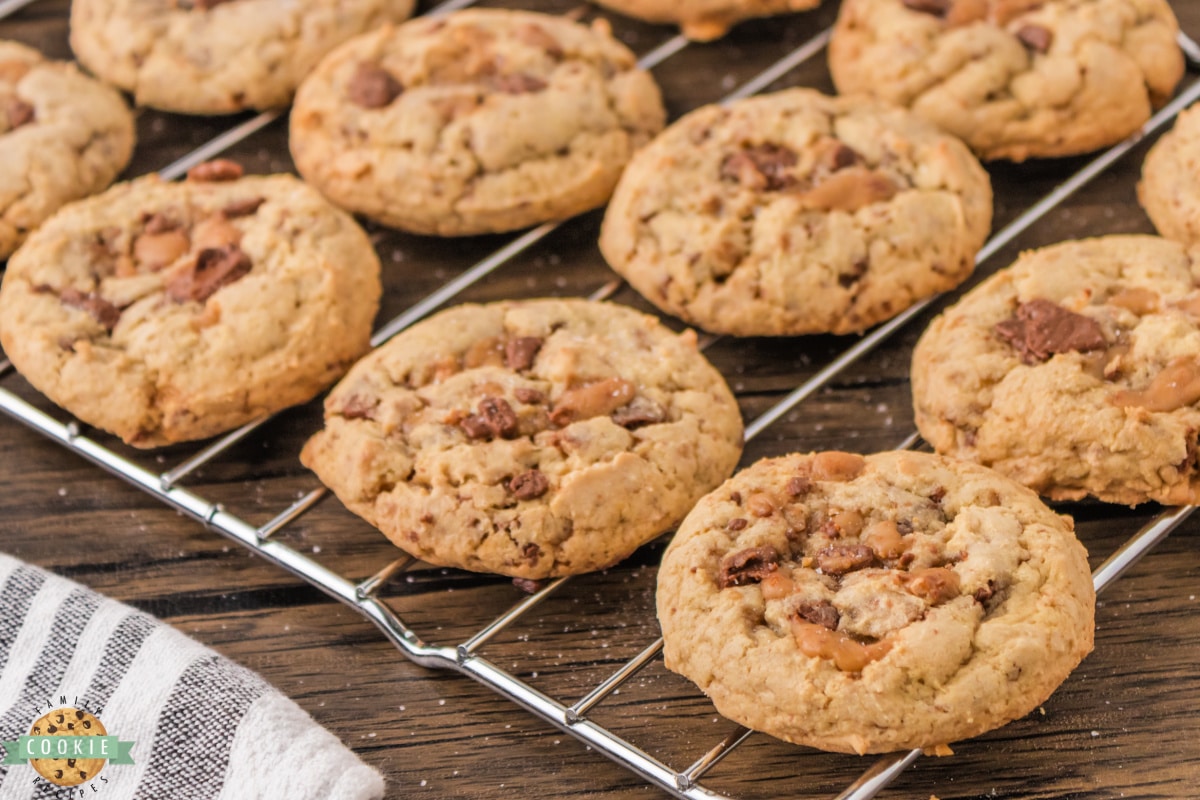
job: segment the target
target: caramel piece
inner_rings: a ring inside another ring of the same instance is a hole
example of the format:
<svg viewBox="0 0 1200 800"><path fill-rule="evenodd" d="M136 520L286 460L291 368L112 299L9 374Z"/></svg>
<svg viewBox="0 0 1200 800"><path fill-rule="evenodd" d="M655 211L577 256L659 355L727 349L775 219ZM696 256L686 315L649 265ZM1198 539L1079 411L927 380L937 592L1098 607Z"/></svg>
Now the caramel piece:
<svg viewBox="0 0 1200 800"><path fill-rule="evenodd" d="M1107 303L1127 310L1139 316L1152 313L1158 310L1160 301L1159 295L1154 291L1141 287L1123 288L1107 299Z"/></svg>
<svg viewBox="0 0 1200 800"><path fill-rule="evenodd" d="M1200 400L1200 363L1189 357L1181 357L1174 360L1142 390L1121 390L1114 393L1110 399L1113 404L1123 407L1141 407L1153 412L1169 412L1191 405Z"/></svg>
<svg viewBox="0 0 1200 800"><path fill-rule="evenodd" d="M792 633L801 652L809 657L831 660L840 671L847 672L861 672L868 664L885 656L891 648L891 641L883 640L869 644L865 644L820 625L798 618L792 618L791 623Z"/></svg>
<svg viewBox="0 0 1200 800"><path fill-rule="evenodd" d="M159 233L143 233L134 240L133 257L139 267L156 271L172 263L189 251L191 245L188 235L182 230L174 229Z"/></svg>
<svg viewBox="0 0 1200 800"><path fill-rule="evenodd" d="M862 530L864 522L862 515L858 512L853 510L846 510L832 514L831 519L840 536L847 537L856 537Z"/></svg>
<svg viewBox="0 0 1200 800"><path fill-rule="evenodd" d="M850 167L834 173L810 189L796 195L802 206L810 210L854 212L864 207L891 199L899 190L895 183L885 174L862 167Z"/></svg>
<svg viewBox="0 0 1200 800"><path fill-rule="evenodd" d="M608 378L566 390L555 404L550 416L551 422L563 428L573 422L599 416L606 416L627 404L633 399L635 391L633 384L621 378Z"/></svg>
<svg viewBox="0 0 1200 800"><path fill-rule="evenodd" d="M221 214L227 218L234 218L253 215L265 201L265 197L255 197L241 200L236 200L229 203L221 210Z"/></svg>
<svg viewBox="0 0 1200 800"><path fill-rule="evenodd" d="M496 75L490 82L495 89L506 94L523 94L540 92L547 88L548 84L538 77L522 73L505 75Z"/></svg>
<svg viewBox="0 0 1200 800"><path fill-rule="evenodd" d="M1194 317L1200 318L1200 293L1192 293L1183 299L1172 304L1177 308Z"/></svg>
<svg viewBox="0 0 1200 800"><path fill-rule="evenodd" d="M14 59L0 61L0 81L16 84L19 81L30 71L33 66L24 60Z"/></svg>
<svg viewBox="0 0 1200 800"><path fill-rule="evenodd" d="M196 166L187 171L187 179L191 181L204 182L223 182L236 180L242 177L244 171L241 165L231 160L225 159L217 159Z"/></svg>
<svg viewBox="0 0 1200 800"><path fill-rule="evenodd" d="M922 598L932 605L936 606L955 598L961 593L961 582L959 576L952 569L944 567L936 567L916 570L903 576L903 580L908 591Z"/></svg>
<svg viewBox="0 0 1200 800"><path fill-rule="evenodd" d="M750 147L727 156L722 162L720 173L722 179L734 181L754 191L779 191L795 184L796 179L786 171L797 164L798 159L796 153L788 147L772 144L763 144Z"/></svg>
<svg viewBox="0 0 1200 800"><path fill-rule="evenodd" d="M529 500L538 498L544 495L549 489L548 479L538 469L533 469L512 478L508 485L509 489L518 500Z"/></svg>
<svg viewBox="0 0 1200 800"><path fill-rule="evenodd" d="M1027 365L1046 361L1054 354L1073 352L1085 352L1104 348L1107 343L1099 324L1091 318L1072 312L1049 300L1037 299L1019 305L1012 318L994 326L996 335L1015 349Z"/></svg>
<svg viewBox="0 0 1200 800"><path fill-rule="evenodd" d="M759 582L778 569L780 555L773 546L748 548L728 555L721 562L718 584L721 589L755 583Z"/></svg>
<svg viewBox="0 0 1200 800"><path fill-rule="evenodd" d="M240 243L243 235L242 231L231 223L222 214L203 219L192 228L191 246L199 250L214 248L219 248Z"/></svg>
<svg viewBox="0 0 1200 800"><path fill-rule="evenodd" d="M524 371L530 369L535 362L537 355L544 343L544 339L540 337L518 337L509 340L505 346L505 361L508 368L518 371Z"/></svg>
<svg viewBox="0 0 1200 800"><path fill-rule="evenodd" d="M885 520L876 523L868 528L864 537L865 544L870 547L880 559L892 559L900 557L905 549L905 544L895 520Z"/></svg>
<svg viewBox="0 0 1200 800"><path fill-rule="evenodd" d="M496 337L489 337L477 340L470 345L463 356L463 366L467 369L472 369L484 366L501 366L504 361L504 344L502 340Z"/></svg>
<svg viewBox="0 0 1200 800"><path fill-rule="evenodd" d="M749 496L746 501L746 507L753 515L760 518L764 518L772 516L776 510L775 504L771 497L765 493L758 492Z"/></svg>
<svg viewBox="0 0 1200 800"><path fill-rule="evenodd" d="M1039 25L1027 24L1018 29L1016 33L1017 38L1029 49L1038 53L1047 53L1053 40L1053 33L1048 29Z"/></svg>
<svg viewBox="0 0 1200 800"><path fill-rule="evenodd" d="M840 575L866 567L874 563L876 559L874 551L869 546L858 544L851 545L833 545L822 550L816 555L816 562L822 573L829 575Z"/></svg>
<svg viewBox="0 0 1200 800"><path fill-rule="evenodd" d="M782 571L776 570L762 578L760 586L764 600L774 600L783 599L789 596L796 590L790 575Z"/></svg>
<svg viewBox="0 0 1200 800"><path fill-rule="evenodd" d="M865 460L859 455L837 451L826 451L817 454L813 457L811 467L811 475L813 479L821 481L848 482L859 476L865 468Z"/></svg>
<svg viewBox="0 0 1200 800"><path fill-rule="evenodd" d="M403 86L388 71L377 64L369 62L360 62L357 67L346 88L347 95L351 102L365 109L379 109L390 105L403 91Z"/></svg>

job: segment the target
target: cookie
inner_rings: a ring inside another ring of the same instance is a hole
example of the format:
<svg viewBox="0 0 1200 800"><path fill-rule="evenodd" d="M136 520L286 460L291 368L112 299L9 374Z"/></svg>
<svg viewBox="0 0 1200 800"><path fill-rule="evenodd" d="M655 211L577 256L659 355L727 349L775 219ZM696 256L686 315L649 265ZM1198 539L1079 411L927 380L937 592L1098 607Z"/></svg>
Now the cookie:
<svg viewBox="0 0 1200 800"><path fill-rule="evenodd" d="M39 52L19 44L0 40L0 159L0 261L8 257L31 231L62 205L106 188L127 164L133 151L135 133L132 115L116 91L82 74L72 63L45 60Z"/></svg>
<svg viewBox="0 0 1200 800"><path fill-rule="evenodd" d="M1176 39L1179 27L1167 0L845 0L829 47L829 64L840 93L866 93L907 107L967 142L982 158L1018 160L1084 153L1113 144L1136 132L1171 95L1185 68Z"/></svg>
<svg viewBox="0 0 1200 800"><path fill-rule="evenodd" d="M741 453L742 427L738 407L726 384L698 351L694 331L677 336L651 317L621 306L577 300L534 300L455 307L409 329L358 363L325 400L325 428L306 443L301 459L350 509L386 534L396 545L428 563L532 579L575 574L611 566L678 522L698 498L730 475Z"/></svg>
<svg viewBox="0 0 1200 800"><path fill-rule="evenodd" d="M107 732L101 721L89 712L75 708L59 708L34 721L29 736L106 736ZM93 779L105 765L106 759L88 758L31 758L29 763L39 775L56 786L77 786Z"/></svg>
<svg viewBox="0 0 1200 800"><path fill-rule="evenodd" d="M0 342L15 366L35 387L83 421L113 433L135 447L150 447L210 436L310 398L333 382L366 349L380 293L379 262L365 234L351 219L292 176L237 177L241 169L230 162L212 162L195 169L185 183L166 183L151 177L119 185L98 196L65 207L42 226L11 259L0 292Z"/></svg>
<svg viewBox="0 0 1200 800"><path fill-rule="evenodd" d="M1023 254L1015 264L987 280L932 323L913 352L912 379L916 421L921 434L941 453L986 464L1056 500L1075 500L1090 495L1106 501L1131 505L1151 500L1174 505L1200 502L1200 289L1200 267L1180 244L1150 236L1113 236L1057 245Z"/></svg>
<svg viewBox="0 0 1200 800"><path fill-rule="evenodd" d="M632 153L663 127L665 116L658 88L648 73L636 67L634 54L614 39L603 21L588 27L560 18L520 11L472 10L381 29L353 40L331 54L301 87L291 116L290 147L299 172L335 203L394 227L425 234L456 236L512 230L580 213L604 204Z"/></svg>
<svg viewBox="0 0 1200 800"><path fill-rule="evenodd" d="M300 82L330 50L350 38L385 23L403 21L412 14L415 0L316 0L281 4L275 0L76 0L71 3L70 43L79 61L102 79L133 94L137 104L180 113L208 115L286 106Z"/></svg>
<svg viewBox="0 0 1200 800"><path fill-rule="evenodd" d="M723 37L735 23L746 19L769 16L811 9L819 5L820 0L596 0L597 4L649 22L678 24L688 38L699 41L707 41Z"/></svg>
<svg viewBox="0 0 1200 800"><path fill-rule="evenodd" d="M720 713L741 724L791 742L831 751L863 754L943 745L991 730L1038 708L1092 648L1095 598L1085 551L1074 535L1072 519L1051 512L1033 492L983 467L916 452L892 452L863 457L847 453L825 452L764 460L741 472L699 502L680 527L664 557L658 580L657 609L663 632L665 665L693 681L709 696Z"/></svg>
<svg viewBox="0 0 1200 800"><path fill-rule="evenodd" d="M972 273L976 253L991 227L992 195L988 176L964 145L908 112L870 100L828 97L811 90L796 89L740 101L727 108L707 106L678 120L633 159L614 194L603 223L600 247L609 264L657 307L707 330L743 336L857 332L891 317L921 299L956 286Z"/></svg>
<svg viewBox="0 0 1200 800"><path fill-rule="evenodd" d="M1180 242L1189 247L1200 244L1200 148L1200 106L1195 106L1179 115L1173 129L1162 137L1149 152L1143 165L1142 179L1138 186L1138 199L1157 229L1163 236Z"/></svg>

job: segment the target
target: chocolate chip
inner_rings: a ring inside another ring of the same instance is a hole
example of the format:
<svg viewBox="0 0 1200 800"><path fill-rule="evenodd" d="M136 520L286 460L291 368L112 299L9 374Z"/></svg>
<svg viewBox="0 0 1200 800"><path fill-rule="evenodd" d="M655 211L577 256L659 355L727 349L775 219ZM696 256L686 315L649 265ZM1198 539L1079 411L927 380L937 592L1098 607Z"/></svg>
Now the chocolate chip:
<svg viewBox="0 0 1200 800"><path fill-rule="evenodd" d="M505 363L508 368L518 371L528 370L532 367L544 342L542 337L517 337L507 341L505 348Z"/></svg>
<svg viewBox="0 0 1200 800"><path fill-rule="evenodd" d="M532 566L536 565L540 557L541 552L538 546L533 543L527 543L522 548L522 557Z"/></svg>
<svg viewBox="0 0 1200 800"><path fill-rule="evenodd" d="M808 494L811 490L813 486L811 479L801 476L790 478L786 486L787 493L792 497L800 497Z"/></svg>
<svg viewBox="0 0 1200 800"><path fill-rule="evenodd" d="M951 6L953 0L902 0L904 6L915 11L941 16L945 15Z"/></svg>
<svg viewBox="0 0 1200 800"><path fill-rule="evenodd" d="M994 330L997 336L1015 349L1026 364L1046 362L1053 354L1098 350L1108 346L1102 330L1096 321L1088 317L1072 312L1049 300L1037 299L1020 304L1011 318L995 325Z"/></svg>
<svg viewBox="0 0 1200 800"><path fill-rule="evenodd" d="M113 330L118 322L122 312L115 305L94 293L85 294L72 288L66 288L60 295L61 302L65 305L85 311L90 315L109 332Z"/></svg>
<svg viewBox="0 0 1200 800"><path fill-rule="evenodd" d="M244 171L241 165L231 160L225 159L218 159L200 164L188 170L187 179L192 181L203 182L223 182L236 180L243 176Z"/></svg>
<svg viewBox="0 0 1200 800"><path fill-rule="evenodd" d="M475 415L471 415L462 420L459 425L469 438L474 439L492 439L492 434L491 427L481 416Z"/></svg>
<svg viewBox="0 0 1200 800"><path fill-rule="evenodd" d="M1022 26L1016 33L1017 38L1028 48L1039 53L1047 53L1053 40L1053 33L1048 29L1038 25L1028 24Z"/></svg>
<svg viewBox="0 0 1200 800"><path fill-rule="evenodd" d="M55 733L59 730L58 729L55 725L51 724L48 728L48 732L51 734Z"/></svg>
<svg viewBox="0 0 1200 800"><path fill-rule="evenodd" d="M515 497L520 500L531 500L543 496L549 489L548 479L538 469L533 469L512 478L508 487Z"/></svg>
<svg viewBox="0 0 1200 800"><path fill-rule="evenodd" d="M996 585L994 579L989 579L986 585L975 591L973 595L974 599L980 604L984 604L993 597L996 591Z"/></svg>
<svg viewBox="0 0 1200 800"><path fill-rule="evenodd" d="M635 397L630 403L614 411L611 417L616 424L631 430L635 429L648 424L656 424L662 422L666 417L666 412L659 404L649 398Z"/></svg>
<svg viewBox="0 0 1200 800"><path fill-rule="evenodd" d="M75 768L76 764L76 759L69 759L68 758L67 763L68 768Z"/></svg>
<svg viewBox="0 0 1200 800"><path fill-rule="evenodd" d="M92 725L91 721L89 720L85 720L84 719L83 724L84 729L91 729Z"/></svg>
<svg viewBox="0 0 1200 800"><path fill-rule="evenodd" d="M248 255L234 243L221 248L210 248L201 251L190 268L171 279L166 288L167 295L177 303L192 301L203 303L220 289L239 280L251 271L252 266Z"/></svg>
<svg viewBox="0 0 1200 800"><path fill-rule="evenodd" d="M929 500L936 505L940 506L947 493L946 488L938 486L929 495Z"/></svg>
<svg viewBox="0 0 1200 800"><path fill-rule="evenodd" d="M264 197L256 197L231 202L221 210L221 214L225 217L230 219L254 214L265 201Z"/></svg>
<svg viewBox="0 0 1200 800"><path fill-rule="evenodd" d="M76 718L81 720L84 718L85 714L82 710L78 709L76 709Z"/></svg>
<svg viewBox="0 0 1200 800"><path fill-rule="evenodd" d="M773 144L764 144L750 147L726 157L722 163L720 173L722 179L735 181L752 189L772 191L779 191L795 184L797 180L785 170L796 165L798 160L795 152L786 147Z"/></svg>
<svg viewBox="0 0 1200 800"><path fill-rule="evenodd" d="M775 547L769 546L749 548L726 556L721 563L719 579L719 585L722 589L734 586L740 586L759 582L766 577L777 570L780 556Z"/></svg>
<svg viewBox="0 0 1200 800"><path fill-rule="evenodd" d="M735 491L730 494L730 501L737 504L741 504L743 499L741 493L737 491Z"/></svg>
<svg viewBox="0 0 1200 800"><path fill-rule="evenodd" d="M514 390L514 395L518 401L527 404L541 404L546 401L546 397L544 393L538 390L524 387L519 387Z"/></svg>
<svg viewBox="0 0 1200 800"><path fill-rule="evenodd" d="M839 141L828 151L825 157L827 166L831 171L835 171L862 164L866 162L859 153L847 145Z"/></svg>
<svg viewBox="0 0 1200 800"><path fill-rule="evenodd" d="M815 602L802 602L797 605L795 611L796 615L806 621L835 631L840 621L840 614L834 606L828 601L817 601Z"/></svg>
<svg viewBox="0 0 1200 800"><path fill-rule="evenodd" d="M501 398L487 397L479 403L478 410L480 415L488 425L495 437L510 438L514 437L518 431L518 418L515 412L507 401Z"/></svg>
<svg viewBox="0 0 1200 800"><path fill-rule="evenodd" d="M876 561L875 552L868 546L860 544L853 545L833 545L824 549L817 554L816 559L818 565L823 573L831 575L840 575L869 566Z"/></svg>
<svg viewBox="0 0 1200 800"><path fill-rule="evenodd" d="M81 780L86 780L88 776L87 772L83 770L79 770L79 775Z"/></svg>
<svg viewBox="0 0 1200 800"><path fill-rule="evenodd" d="M513 578L512 582L515 587L529 594L533 594L541 590L545 586L544 582L540 581L522 578Z"/></svg>
<svg viewBox="0 0 1200 800"><path fill-rule="evenodd" d="M523 73L518 73L507 75L498 75L491 79L491 85L499 91L508 94L522 94L539 92L547 88L548 84L542 79Z"/></svg>
<svg viewBox="0 0 1200 800"><path fill-rule="evenodd" d="M9 129L14 130L35 120L35 108L30 104L15 98L10 98L7 104L6 113Z"/></svg>
<svg viewBox="0 0 1200 800"><path fill-rule="evenodd" d="M745 529L748 525L748 521L743 518L732 518L727 524L726 528L731 531L739 531Z"/></svg>
<svg viewBox="0 0 1200 800"><path fill-rule="evenodd" d="M346 89L348 98L358 106L369 109L383 108L391 104L404 90L402 84L394 78L390 72L375 63L369 62L360 62Z"/></svg>

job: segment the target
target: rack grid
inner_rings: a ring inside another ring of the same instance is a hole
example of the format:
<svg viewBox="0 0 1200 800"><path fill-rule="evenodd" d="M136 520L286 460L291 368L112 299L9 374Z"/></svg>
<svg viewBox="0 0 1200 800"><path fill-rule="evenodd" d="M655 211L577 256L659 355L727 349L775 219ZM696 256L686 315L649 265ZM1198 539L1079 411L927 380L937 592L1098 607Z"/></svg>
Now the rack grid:
<svg viewBox="0 0 1200 800"><path fill-rule="evenodd" d="M459 644L430 644L379 596L387 582L419 562L406 554L389 562L373 574L358 580L341 575L291 546L272 538L323 500L328 492L322 487L305 494L261 526L255 526L223 506L179 485L190 475L257 431L268 419L260 419L223 436L161 473L150 471L86 435L82 422L48 415L7 388L0 388L0 411L172 507L283 568L368 618L409 660L428 668L450 670L469 676L538 717L583 742L672 795L693 800L724 798L700 783L701 778L754 734L739 726L683 769L674 769L588 717L589 713L662 653L662 639L654 641L575 702L569 704L542 693L480 653L486 644L572 580L563 577L540 588ZM977 265L983 264L1131 151L1143 139L1164 129L1182 110L1200 99L1200 78L1193 79L1134 136L1104 151L994 234L978 254ZM941 299L935 296L919 303L865 335L746 426L746 442L754 439L864 356L868 355ZM381 327L370 340L377 347L498 270L571 220L540 225L513 239ZM1094 571L1093 580L1097 593L1107 589L1196 510L1190 506L1166 509L1132 535ZM189 168L218 155L267 127L286 112L274 109L245 120L158 171L168 181L184 176ZM823 30L721 99L725 104L761 92L825 49L832 29ZM838 800L870 800L921 757L920 750L885 755L836 796ZM638 65L650 70L689 47L688 39L676 34L641 57ZM1180 33L1179 44L1193 73L1200 71L1200 44ZM473 5L476 0L448 0L427 12L437 16ZM35 1L0 0L0 19ZM611 296L622 284L613 280L590 295L593 300ZM896 444L899 450L923 445L917 433ZM0 357L0 380L11 379L12 363ZM712 346L720 337L704 337L702 347Z"/></svg>

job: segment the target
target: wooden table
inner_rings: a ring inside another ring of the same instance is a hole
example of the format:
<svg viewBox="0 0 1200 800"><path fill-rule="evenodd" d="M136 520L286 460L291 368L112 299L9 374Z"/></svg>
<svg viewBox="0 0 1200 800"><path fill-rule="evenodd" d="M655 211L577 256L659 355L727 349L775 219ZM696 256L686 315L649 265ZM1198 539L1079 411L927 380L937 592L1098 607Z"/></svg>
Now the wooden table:
<svg viewBox="0 0 1200 800"><path fill-rule="evenodd" d="M0 422L0 548L145 610L265 676L386 775L390 798L581 796L615 798L662 796L656 789L467 678L407 663L371 624L306 584L8 419ZM885 797L1155 798L1200 796L1200 587L1199 520L1187 522L1100 599L1096 650L1041 711L982 738L958 744L954 758L922 759L885 793ZM616 569L574 581L485 649L488 656L552 696L572 701L659 635L652 610L658 542ZM748 445L744 463L787 451L832 448L872 451L894 447L912 431L907 369L911 347L929 317L927 313ZM320 423L317 403L281 415L186 482L258 525L318 483L296 460L301 443ZM674 767L685 767L732 729L693 688L654 662L592 716ZM656 70L673 116L718 98L831 23L837 3L814 12L744 25L723 42L686 48ZM737 797L833 797L875 760L822 754L755 735L709 775L706 785ZM384 593L424 637L447 645L464 639L522 595L505 579L419 567L392 580ZM600 214L592 213L571 222L463 294L463 300L589 293L612 279L595 246ZM708 353L736 390L746 419L753 419L857 338L811 337L803 339L718 341ZM1077 236L1152 230L1134 197L1143 144L982 266L980 276L1010 262L1018 250ZM386 270L382 320L389 319L509 240L509 236L443 241L370 228ZM397 554L380 536L334 501L325 501L281 536L350 578L369 576ZM144 110L139 117L139 144L129 176L156 170L232 125L231 119L192 119ZM1087 162L1084 158L990 168L997 194L997 230ZM1096 565L1157 511L1087 503L1067 506ZM53 56L68 57L64 1L40 0L0 23L0 37L29 42ZM251 172L291 171L282 120L231 149ZM673 32L613 18L618 35L641 53L668 39ZM775 83L832 89L822 54ZM159 472L197 449L182 446L154 455L117 449ZM1200 3L1174 0L1186 30L1200 36ZM532 0L508 4L562 14L577 8L576 0ZM8 376L2 385L49 408L19 377ZM645 307L627 287L614 299Z"/></svg>

